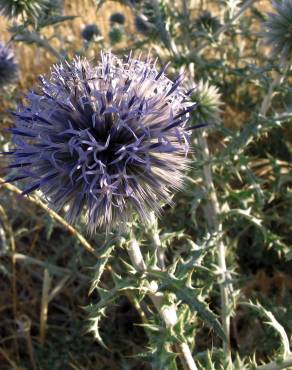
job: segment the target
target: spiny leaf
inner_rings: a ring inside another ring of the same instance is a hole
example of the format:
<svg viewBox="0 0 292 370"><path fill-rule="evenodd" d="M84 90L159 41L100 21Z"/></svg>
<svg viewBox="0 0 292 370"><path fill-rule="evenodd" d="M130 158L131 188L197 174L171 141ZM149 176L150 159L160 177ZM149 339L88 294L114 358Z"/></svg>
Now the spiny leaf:
<svg viewBox="0 0 292 370"><path fill-rule="evenodd" d="M93 317L90 318L90 323L88 326L88 332L92 332L94 334L94 338L98 341L98 343L106 349L109 350L109 349L105 344L101 336L99 331L100 327L100 321L106 316L105 314L106 308L104 308L99 310L98 310Z"/></svg>
<svg viewBox="0 0 292 370"><path fill-rule="evenodd" d="M248 302L250 303L245 303L243 304L250 307L253 309L257 310L260 314L262 316L267 318L268 320L266 323L272 327L273 327L275 331L279 334L281 342L283 349L283 353L281 354L285 357L288 354L290 354L290 342L286 332L284 328L277 320L271 311L266 310L259 302L254 303L252 302Z"/></svg>
<svg viewBox="0 0 292 370"><path fill-rule="evenodd" d="M159 271L152 271L148 272L149 276L155 278L162 283L162 290L168 290L176 294L177 299L188 305L193 312L197 313L200 318L212 328L213 328L217 335L221 337L224 340L226 340L222 327L218 320L216 315L211 311L206 303L199 300L197 296L197 291L189 286L187 286L185 280L179 280L173 276L169 275L167 272Z"/></svg>
<svg viewBox="0 0 292 370"><path fill-rule="evenodd" d="M91 284L90 290L89 293L90 295L93 291L93 290L97 288L99 284L100 280L105 268L108 261L115 247L114 245L109 245L104 252L100 257L97 263L94 268L95 272L93 280Z"/></svg>

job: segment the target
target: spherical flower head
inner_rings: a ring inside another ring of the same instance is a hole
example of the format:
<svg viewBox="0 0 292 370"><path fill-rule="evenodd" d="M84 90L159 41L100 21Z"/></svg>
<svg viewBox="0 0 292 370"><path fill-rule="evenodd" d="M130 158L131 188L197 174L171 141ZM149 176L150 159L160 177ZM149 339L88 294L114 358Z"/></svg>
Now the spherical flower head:
<svg viewBox="0 0 292 370"><path fill-rule="evenodd" d="M220 106L222 105L221 98L218 88L213 85L210 85L208 81L200 80L191 90L190 96L191 100L197 103L196 111L195 109L192 114L195 121L202 123L215 123L221 121L219 116L221 111Z"/></svg>
<svg viewBox="0 0 292 370"><path fill-rule="evenodd" d="M195 25L196 29L202 33L213 34L218 30L221 26L219 19L211 14L209 11L203 11L197 18L195 21Z"/></svg>
<svg viewBox="0 0 292 370"><path fill-rule="evenodd" d="M0 43L0 89L5 86L9 84L14 82L16 80L18 72L18 66L16 62L15 61L14 54L11 48L5 44L1 42Z"/></svg>
<svg viewBox="0 0 292 370"><path fill-rule="evenodd" d="M100 31L97 25L95 24L89 24L85 26L81 32L81 35L84 40L88 42L92 41L95 36L99 36L100 35Z"/></svg>
<svg viewBox="0 0 292 370"><path fill-rule="evenodd" d="M123 38L123 31L119 28L117 27L113 27L110 31L108 35L109 35L110 40L112 44L116 44L121 42Z"/></svg>
<svg viewBox="0 0 292 370"><path fill-rule="evenodd" d="M25 18L30 18L37 19L38 17L45 8L47 4L48 0L0 0L0 14L2 14L8 18L12 19L21 16Z"/></svg>
<svg viewBox="0 0 292 370"><path fill-rule="evenodd" d="M110 22L112 23L116 23L122 25L126 24L125 23L125 18L124 14L120 13L121 12L117 12L112 14L111 14L110 18Z"/></svg>
<svg viewBox="0 0 292 370"><path fill-rule="evenodd" d="M135 214L139 215L142 222L148 222L152 210L159 215L162 205L171 203L173 191L182 188L185 171L188 165L188 131L186 123L193 108L181 89L182 75L172 82L165 76L164 69L158 71L155 66L155 62L128 57L124 59L120 59L111 54L101 54L101 62L95 68L85 59L76 58L72 63L65 62L54 66L49 78L40 78L40 91L27 94L27 105L15 113L16 118L15 127L11 129L16 148L7 154L11 159L11 168L16 172L8 181L24 179L28 183L23 194L27 194L37 189L41 190L52 208L58 211L65 208L68 221L72 223L78 220L82 213L86 214L89 231L93 232L97 229L111 230L113 226L124 225Z"/></svg>
<svg viewBox="0 0 292 370"><path fill-rule="evenodd" d="M268 18L263 24L263 30L261 34L265 39L267 44L272 45L272 57L280 56L280 62L283 66L287 61L291 63L292 55L292 4L291 0L284 0L280 1L271 1L275 12L273 13L268 13Z"/></svg>

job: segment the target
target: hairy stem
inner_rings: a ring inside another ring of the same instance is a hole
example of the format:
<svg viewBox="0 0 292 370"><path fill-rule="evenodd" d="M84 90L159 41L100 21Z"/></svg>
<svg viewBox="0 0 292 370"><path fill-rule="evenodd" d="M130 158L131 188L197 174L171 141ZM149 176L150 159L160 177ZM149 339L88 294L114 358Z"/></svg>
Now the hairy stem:
<svg viewBox="0 0 292 370"><path fill-rule="evenodd" d="M165 260L164 249L162 246L161 241L159 236L157 219L154 213L155 212L151 212L151 223L150 232L152 240L153 247L154 247L158 265L161 270L165 270Z"/></svg>
<svg viewBox="0 0 292 370"><path fill-rule="evenodd" d="M177 323L178 319L175 307L164 306L164 296L162 292L158 292L158 283L153 281L150 285L150 292L148 296L152 301L157 310L165 323L166 327L172 327ZM138 242L133 235L128 247L128 253L131 261L134 267L138 272L144 272L147 268ZM181 343L179 347L184 364L188 370L198 370L198 369L194 361L189 347L187 343Z"/></svg>
<svg viewBox="0 0 292 370"><path fill-rule="evenodd" d="M201 154L205 163L203 166L203 176L206 188L207 188L209 200L208 205L205 209L205 215L210 233L220 235L222 234L222 225L219 219L220 210L212 175L212 170L211 166L208 162L210 159L209 151L205 133L201 132L198 135L198 142L201 149ZM217 259L221 275L220 287L221 297L221 321L226 338L226 342L223 343L223 348L230 360L230 315L229 308L230 304L229 299L229 292L232 288L228 280L228 275L229 275L226 264L225 255L225 251L226 249L220 236Z"/></svg>

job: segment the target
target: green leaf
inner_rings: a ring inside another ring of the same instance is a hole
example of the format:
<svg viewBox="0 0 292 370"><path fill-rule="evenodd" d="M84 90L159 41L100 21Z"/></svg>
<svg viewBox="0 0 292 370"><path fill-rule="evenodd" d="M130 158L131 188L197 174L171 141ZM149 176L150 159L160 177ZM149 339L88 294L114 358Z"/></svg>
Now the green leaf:
<svg viewBox="0 0 292 370"><path fill-rule="evenodd" d="M55 16L51 16L44 19L41 19L38 25L39 28L41 28L49 26L54 25L70 20L77 18L77 16L65 16L57 15Z"/></svg>
<svg viewBox="0 0 292 370"><path fill-rule="evenodd" d="M214 330L216 334L224 340L226 340L224 332L221 325L216 316L209 308L207 304L199 299L197 290L187 285L187 281L176 278L163 271L152 271L147 273L149 276L156 279L162 283L161 290L166 291L171 291L176 295L177 299L188 305L191 311L198 314L199 317L209 326Z"/></svg>
<svg viewBox="0 0 292 370"><path fill-rule="evenodd" d="M279 334L282 346L282 352L283 358L289 354L290 354L290 342L286 332L284 328L277 320L271 311L266 310L259 302L254 303L252 302L248 302L250 303L245 303L243 304L250 307L253 309L257 310L262 317L266 317L268 321L265 323L269 325Z"/></svg>
<svg viewBox="0 0 292 370"><path fill-rule="evenodd" d="M88 326L88 332L90 332L94 334L94 338L98 341L98 343L106 349L109 350L109 349L105 344L101 336L99 331L100 327L100 323L102 319L106 316L105 314L106 308L105 308L98 310L93 317L90 318L90 323Z"/></svg>

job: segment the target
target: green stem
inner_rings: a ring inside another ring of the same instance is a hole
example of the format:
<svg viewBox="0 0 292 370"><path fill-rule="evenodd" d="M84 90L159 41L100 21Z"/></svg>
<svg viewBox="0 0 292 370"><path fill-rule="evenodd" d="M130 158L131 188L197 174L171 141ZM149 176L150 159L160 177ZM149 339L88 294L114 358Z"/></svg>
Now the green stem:
<svg viewBox="0 0 292 370"><path fill-rule="evenodd" d="M274 89L283 82L284 79L289 69L290 69L291 63L289 62L284 65L284 69L283 73L276 72L276 75L275 75L273 80L269 87L268 93L265 96L260 109L260 114L264 117L266 117L267 113L272 101Z"/></svg>
<svg viewBox="0 0 292 370"><path fill-rule="evenodd" d="M150 292L148 295L164 322L167 327L173 327L177 323L178 319L176 311L174 306L166 306L165 303L164 294L158 291L158 286L157 282L153 281L149 286ZM133 235L128 247L128 253L131 261L135 269L139 272L144 272L147 268L138 242ZM198 369L194 361L189 347L187 343L181 343L179 346L181 353L182 360L187 370L198 370Z"/></svg>
<svg viewBox="0 0 292 370"><path fill-rule="evenodd" d="M165 260L164 249L162 246L159 234L158 228L158 224L157 219L154 213L155 212L151 212L150 217L151 217L151 221L150 232L152 240L153 246L154 247L158 265L161 270L165 270Z"/></svg>
<svg viewBox="0 0 292 370"><path fill-rule="evenodd" d="M222 225L219 219L220 210L212 175L212 170L211 166L208 162L210 157L207 141L204 133L200 132L198 135L198 142L201 149L203 159L206 164L203 165L203 175L206 188L207 188L209 199L208 207L205 207L205 215L208 225L208 227L211 233L221 236L222 232ZM220 241L219 241L217 258L221 276L220 288L221 298L221 321L226 338L226 342L223 343L223 347L224 351L228 356L231 362L230 341L230 327L229 296L228 291L233 288L227 280L229 274L227 268L225 255L226 249L220 237Z"/></svg>

